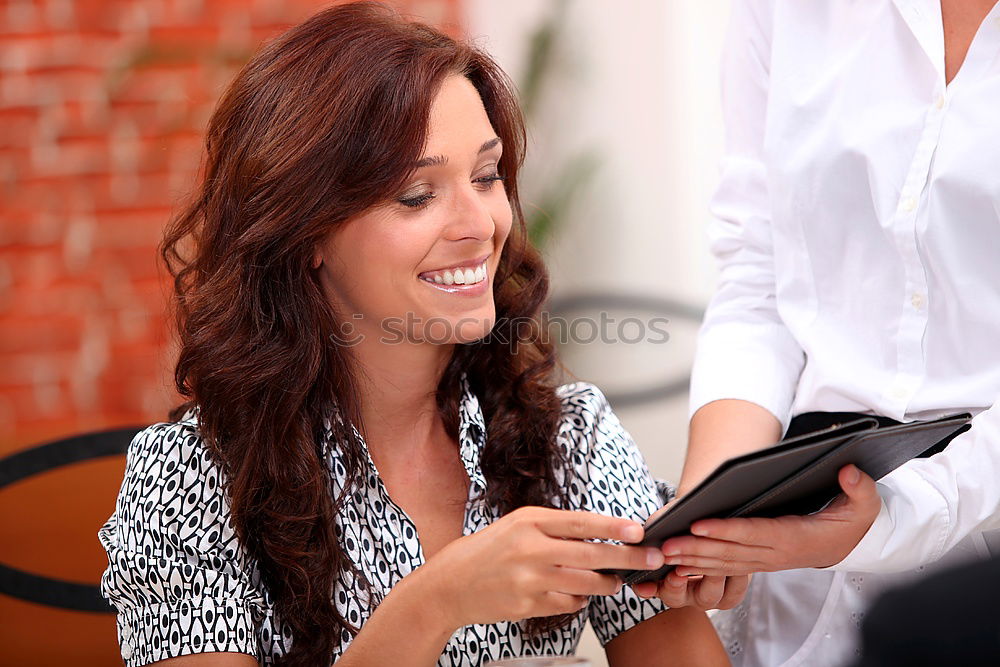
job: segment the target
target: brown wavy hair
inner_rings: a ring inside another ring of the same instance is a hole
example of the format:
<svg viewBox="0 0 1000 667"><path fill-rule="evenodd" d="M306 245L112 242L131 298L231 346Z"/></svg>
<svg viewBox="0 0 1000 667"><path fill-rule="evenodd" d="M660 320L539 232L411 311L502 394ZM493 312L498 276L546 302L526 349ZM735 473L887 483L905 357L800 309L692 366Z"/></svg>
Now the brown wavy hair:
<svg viewBox="0 0 1000 667"><path fill-rule="evenodd" d="M196 405L202 439L225 471L235 532L257 562L279 618L291 632L294 642L282 665L327 665L338 639L358 633L333 605L333 589L341 571L354 568L338 541L335 519L348 493L361 477L365 457L350 425L361 427L355 374L348 349L333 342L345 315L334 312L310 263L314 250L337 225L398 194L423 150L430 107L439 85L448 74L464 75L474 85L505 151L498 167L516 220L494 278L497 321L536 322L548 289L548 277L538 254L528 245L516 181L525 148L525 129L512 84L489 56L428 26L403 20L387 7L366 2L336 6L320 12L271 41L246 64L223 95L209 123L202 175L191 201L171 222L160 250L173 278L180 351L175 370L176 389L188 399L169 414L174 421ZM536 336L510 341L507 334L457 346L437 389L437 405L450 435L457 439L462 373L481 402L489 436L480 460L487 483L486 500L505 514L523 505L566 506L565 488L557 483L556 470L565 463L555 440L561 409L553 387L554 349ZM320 450L325 421L335 408L345 419L333 423L333 439L347 471L347 484L335 494ZM529 633L555 629L567 617L531 620ZM353 572L367 588L365 573Z"/></svg>

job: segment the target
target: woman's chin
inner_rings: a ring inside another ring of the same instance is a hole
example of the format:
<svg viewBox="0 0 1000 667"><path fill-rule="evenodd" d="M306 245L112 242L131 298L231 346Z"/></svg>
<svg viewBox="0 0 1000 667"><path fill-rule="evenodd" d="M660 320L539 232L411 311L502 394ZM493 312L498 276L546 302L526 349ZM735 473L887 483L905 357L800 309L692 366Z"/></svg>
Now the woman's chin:
<svg viewBox="0 0 1000 667"><path fill-rule="evenodd" d="M448 321L446 325L444 320L434 323L423 331L423 339L428 342L438 344L467 344L479 342L490 334L493 326L493 318L466 317Z"/></svg>
<svg viewBox="0 0 1000 667"><path fill-rule="evenodd" d="M485 323L480 324L482 325L476 326L469 325L456 331L454 344L468 344L480 342L490 334L492 327Z"/></svg>
<svg viewBox="0 0 1000 667"><path fill-rule="evenodd" d="M413 322L415 326L410 329L415 335L415 339L434 344L462 344L475 343L488 336L493 328L496 318L495 309L491 302L478 308L471 308L462 312L443 314L434 314L428 309Z"/></svg>

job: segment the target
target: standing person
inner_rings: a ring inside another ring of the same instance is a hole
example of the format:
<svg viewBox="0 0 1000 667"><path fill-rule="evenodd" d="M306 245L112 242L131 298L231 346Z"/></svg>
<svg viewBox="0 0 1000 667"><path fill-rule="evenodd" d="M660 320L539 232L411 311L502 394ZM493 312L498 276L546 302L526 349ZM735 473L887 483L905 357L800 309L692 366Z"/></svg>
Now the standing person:
<svg viewBox="0 0 1000 667"><path fill-rule="evenodd" d="M490 336L496 322L537 323L549 282L540 257L528 244L517 193L526 132L509 79L486 54L422 24L409 23L378 4L358 3L329 7L269 43L239 72L208 123L205 175L196 196L168 230L162 251L175 278L180 347L174 380L187 402L134 438L115 512L98 534L110 557L101 588L116 609L122 655L128 667L151 664L228 667L263 664L289 667L473 665L511 656L573 654L585 624L591 621L612 665L722 665L728 661L705 613L640 599L617 578L594 569L661 567L661 551L639 546L643 519L663 501L637 448L597 388L583 383L555 386L555 349L545 337Z"/></svg>
<svg viewBox="0 0 1000 667"><path fill-rule="evenodd" d="M1000 508L1000 344L1000 10L992 0L882 0L858 3L787 0L740 0L732 3L733 19L723 66L723 101L728 143L721 184L714 199L713 251L721 263L721 283L704 319L692 378L690 444L679 493L690 490L723 459L776 442L781 436L861 413L903 422L967 410L976 414L971 431L956 438L943 453L906 464L877 485L850 466L840 472L844 494L829 508L813 516L697 522L690 536L664 542L666 562L680 565L675 578L637 590L669 600L678 596L670 582L691 574L707 575L698 604L732 606L748 572L788 570L755 576L743 603L715 618L735 665L838 665L854 658L857 632L869 601L900 573L940 559L959 560L997 553L996 527Z"/></svg>

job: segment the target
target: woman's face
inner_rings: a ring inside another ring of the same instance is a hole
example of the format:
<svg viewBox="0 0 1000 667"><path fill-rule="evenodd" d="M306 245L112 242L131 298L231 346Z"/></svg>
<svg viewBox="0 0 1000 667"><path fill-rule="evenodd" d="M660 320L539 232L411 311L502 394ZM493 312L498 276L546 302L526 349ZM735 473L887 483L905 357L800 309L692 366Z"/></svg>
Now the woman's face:
<svg viewBox="0 0 1000 667"><path fill-rule="evenodd" d="M354 317L353 326L367 335L377 334L383 342L411 341L446 344L476 341L488 334L494 323L493 277L512 224L512 211L497 170L502 148L475 88L464 76L452 75L444 80L430 110L426 147L409 181L395 198L337 226L314 257L326 294L342 317Z"/></svg>

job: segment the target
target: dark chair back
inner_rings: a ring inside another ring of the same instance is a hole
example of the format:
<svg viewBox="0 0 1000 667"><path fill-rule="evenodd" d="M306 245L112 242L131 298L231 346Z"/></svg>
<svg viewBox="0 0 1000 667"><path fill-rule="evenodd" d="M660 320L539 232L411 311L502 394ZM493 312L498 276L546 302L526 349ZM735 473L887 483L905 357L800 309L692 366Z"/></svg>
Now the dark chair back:
<svg viewBox="0 0 1000 667"><path fill-rule="evenodd" d="M39 666L72 664L78 666L120 664L113 612L98 592L100 577L107 564L106 554L97 539L97 530L112 513L124 471L125 453L134 435L144 427L130 427L79 435L22 450L0 460L0 619L0 645L4 663Z"/></svg>

